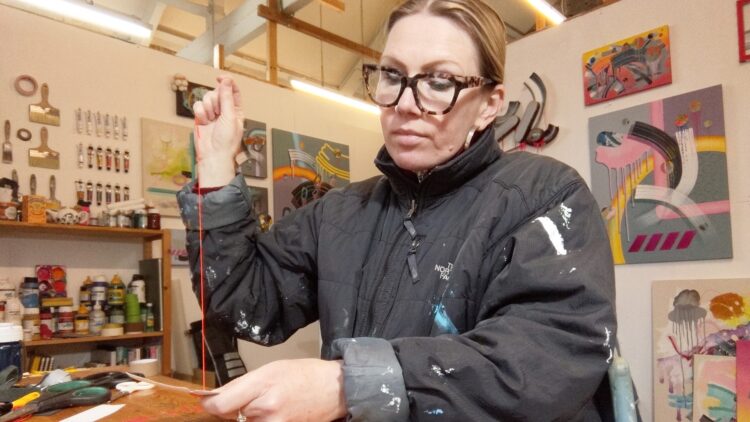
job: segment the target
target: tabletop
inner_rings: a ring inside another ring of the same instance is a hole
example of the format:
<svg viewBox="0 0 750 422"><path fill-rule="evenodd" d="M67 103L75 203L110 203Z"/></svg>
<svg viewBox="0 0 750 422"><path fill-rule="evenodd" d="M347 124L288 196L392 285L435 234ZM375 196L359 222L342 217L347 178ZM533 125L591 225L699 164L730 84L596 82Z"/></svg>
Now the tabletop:
<svg viewBox="0 0 750 422"><path fill-rule="evenodd" d="M120 422L179 421L200 422L207 422L220 421L221 419L208 414L201 408L199 398L186 394L156 387L149 390L136 391L120 398L108 404L124 405L120 410L105 418L107 421ZM35 416L27 420L34 422L58 421L77 414L93 407L93 406L64 409L52 415L46 416ZM155 381L196 389L201 389L200 385L195 384L160 375L149 377ZM100 371L93 370L73 373L73 378L79 378ZM123 370L123 368L111 367L106 370Z"/></svg>

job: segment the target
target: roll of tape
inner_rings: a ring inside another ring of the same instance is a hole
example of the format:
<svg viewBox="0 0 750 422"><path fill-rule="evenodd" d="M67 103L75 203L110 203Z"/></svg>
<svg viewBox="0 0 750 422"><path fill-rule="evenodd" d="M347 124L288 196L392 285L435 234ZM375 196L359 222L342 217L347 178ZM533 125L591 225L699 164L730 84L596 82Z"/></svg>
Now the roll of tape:
<svg viewBox="0 0 750 422"><path fill-rule="evenodd" d="M35 94L38 86L37 82L34 78L29 75L21 75L16 78L14 84L15 88L18 93L24 96L31 96ZM23 81L31 85L31 89L25 89L22 85Z"/></svg>
<svg viewBox="0 0 750 422"><path fill-rule="evenodd" d="M118 324L106 324L102 327L101 336L117 336L122 335L124 334L124 330L122 325Z"/></svg>
<svg viewBox="0 0 750 422"><path fill-rule="evenodd" d="M139 360L134 360L129 363L130 372L138 372L142 373L146 377L154 376L159 374L159 361L156 359L141 359Z"/></svg>

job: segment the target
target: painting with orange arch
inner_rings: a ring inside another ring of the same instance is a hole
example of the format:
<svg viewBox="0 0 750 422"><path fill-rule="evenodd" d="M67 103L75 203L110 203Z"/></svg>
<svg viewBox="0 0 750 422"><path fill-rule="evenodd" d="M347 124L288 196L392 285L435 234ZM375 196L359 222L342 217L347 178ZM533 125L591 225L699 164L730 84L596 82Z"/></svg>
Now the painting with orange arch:
<svg viewBox="0 0 750 422"><path fill-rule="evenodd" d="M727 357L736 358L739 366L739 344L750 339L750 279L719 279L655 281L652 286L653 402L654 422L700 421L702 415L714 420L731 420L735 415L734 403L741 405L737 397L740 386L735 387L728 379L734 377L726 368L727 363L718 363L716 359L704 358L703 365L696 366L696 356ZM700 367L715 368L704 373L696 372ZM703 414L696 417L694 408Z"/></svg>
<svg viewBox="0 0 750 422"><path fill-rule="evenodd" d="M272 129L273 203L273 220L277 221L293 211L306 205L325 195L331 189L347 185L350 181L349 164L349 146L279 129Z"/></svg>
<svg viewBox="0 0 750 422"><path fill-rule="evenodd" d="M665 25L603 46L584 53L582 59L582 63L584 90L584 103L588 106L671 83L672 79L671 59L669 35L669 27Z"/></svg>
<svg viewBox="0 0 750 422"><path fill-rule="evenodd" d="M620 264L685 261L731 258L733 254L726 146L722 87L717 85L589 118L589 146L591 161L591 189L596 199L609 236L614 262Z"/></svg>

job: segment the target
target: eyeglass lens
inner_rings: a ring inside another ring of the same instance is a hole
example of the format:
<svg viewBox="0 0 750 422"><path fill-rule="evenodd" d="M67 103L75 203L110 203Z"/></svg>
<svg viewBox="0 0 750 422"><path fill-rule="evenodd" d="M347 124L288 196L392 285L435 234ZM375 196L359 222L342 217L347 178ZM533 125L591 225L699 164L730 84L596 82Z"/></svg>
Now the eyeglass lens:
<svg viewBox="0 0 750 422"><path fill-rule="evenodd" d="M433 75L417 79L415 94L419 105L426 111L440 113L449 108L455 95L456 83L452 80ZM402 89L403 75L398 71L383 69L372 69L367 80L367 89L373 101L377 104L383 106L389 106L396 102Z"/></svg>

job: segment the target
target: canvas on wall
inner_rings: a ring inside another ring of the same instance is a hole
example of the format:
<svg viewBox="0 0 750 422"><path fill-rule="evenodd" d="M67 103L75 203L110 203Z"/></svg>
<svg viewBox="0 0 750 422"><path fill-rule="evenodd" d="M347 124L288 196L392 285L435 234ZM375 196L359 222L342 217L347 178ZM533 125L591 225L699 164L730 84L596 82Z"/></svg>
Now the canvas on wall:
<svg viewBox="0 0 750 422"><path fill-rule="evenodd" d="M616 264L717 259L732 257L732 243L722 88L718 85L591 118L589 122L589 143L591 162L591 187L606 225L614 260Z"/></svg>
<svg viewBox="0 0 750 422"><path fill-rule="evenodd" d="M191 128L143 118L141 120L142 154L143 160L142 165L143 195L147 202L153 203L164 216L180 216L176 198L176 193L192 179L192 169Z"/></svg>
<svg viewBox="0 0 750 422"><path fill-rule="evenodd" d="M267 177L267 167L266 128L266 124L261 122L245 119L243 123L243 128L242 143L246 159L240 163L240 170L244 176L249 177L262 179Z"/></svg>
<svg viewBox="0 0 750 422"><path fill-rule="evenodd" d="M736 405L736 369L735 357L725 356L695 355L693 362L694 381L693 394L693 421L732 422L737 422Z"/></svg>
<svg viewBox="0 0 750 422"><path fill-rule="evenodd" d="M694 356L700 355L723 356L735 356L737 341L750 339L750 279L713 279L709 280L683 280L655 281L652 286L653 394L654 422L701 421L693 416L694 394ZM718 390L714 388L711 393L719 394Z"/></svg>
<svg viewBox="0 0 750 422"><path fill-rule="evenodd" d="M212 90L214 88L192 82L188 82L186 90L183 91L179 90L176 91L176 114L185 117L194 118L195 116L192 107L194 103L202 99L204 95Z"/></svg>
<svg viewBox="0 0 750 422"><path fill-rule="evenodd" d="M582 61L585 105L592 105L671 83L672 77L669 32L669 27L666 25L661 27L617 41L587 52L583 54Z"/></svg>
<svg viewBox="0 0 750 422"><path fill-rule="evenodd" d="M349 146L277 129L272 129L273 181L274 208L273 219L277 221L292 211L305 205L325 195L330 189L343 186L349 183Z"/></svg>

